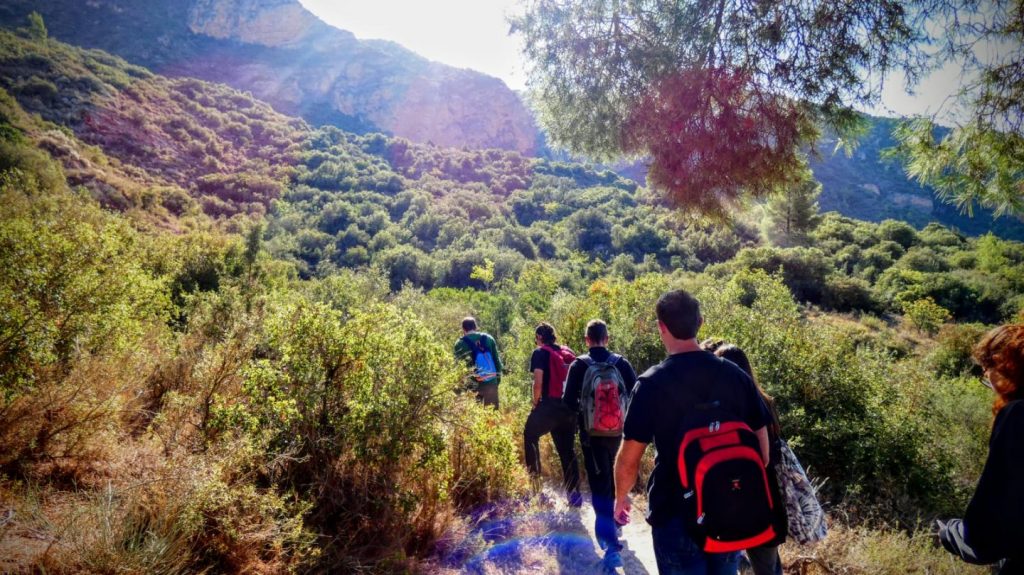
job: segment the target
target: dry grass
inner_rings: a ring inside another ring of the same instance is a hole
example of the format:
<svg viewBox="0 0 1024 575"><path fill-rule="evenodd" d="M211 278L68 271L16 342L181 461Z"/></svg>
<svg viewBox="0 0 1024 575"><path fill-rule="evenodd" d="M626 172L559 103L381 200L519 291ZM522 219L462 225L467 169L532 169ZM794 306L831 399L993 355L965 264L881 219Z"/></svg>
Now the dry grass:
<svg viewBox="0 0 1024 575"><path fill-rule="evenodd" d="M988 569L964 563L938 546L933 535L920 529L911 536L902 531L884 528L876 530L865 527L850 527L833 523L825 541L813 546L803 546L787 543L780 550L786 574L795 575L899 575L912 574L933 575L946 574L951 575L988 573Z"/></svg>

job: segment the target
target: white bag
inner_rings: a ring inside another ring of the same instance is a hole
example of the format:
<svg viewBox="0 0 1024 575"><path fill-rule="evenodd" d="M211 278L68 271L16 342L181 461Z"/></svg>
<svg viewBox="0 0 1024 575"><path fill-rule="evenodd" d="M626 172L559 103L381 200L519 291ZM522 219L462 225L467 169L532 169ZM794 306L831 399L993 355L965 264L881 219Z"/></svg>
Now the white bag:
<svg viewBox="0 0 1024 575"><path fill-rule="evenodd" d="M827 528L824 511L816 497L816 489L810 481L796 456L785 441L781 441L781 460L776 467L779 483L784 495L788 520L788 534L800 544L814 543L823 540L827 534Z"/></svg>

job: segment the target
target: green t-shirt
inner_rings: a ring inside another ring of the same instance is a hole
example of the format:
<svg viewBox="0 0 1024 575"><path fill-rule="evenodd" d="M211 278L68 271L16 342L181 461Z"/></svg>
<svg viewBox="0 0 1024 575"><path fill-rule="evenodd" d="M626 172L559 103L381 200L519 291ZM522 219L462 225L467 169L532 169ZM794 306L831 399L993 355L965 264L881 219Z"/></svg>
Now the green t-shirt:
<svg viewBox="0 0 1024 575"><path fill-rule="evenodd" d="M465 336L474 344L478 341L482 340L485 347L490 352L493 359L497 377L493 380L484 384L495 384L499 383L503 367L494 338L488 334L483 332L471 332ZM461 337L455 344L454 351L456 358L463 360L471 368L475 367L474 357L472 351Z"/></svg>

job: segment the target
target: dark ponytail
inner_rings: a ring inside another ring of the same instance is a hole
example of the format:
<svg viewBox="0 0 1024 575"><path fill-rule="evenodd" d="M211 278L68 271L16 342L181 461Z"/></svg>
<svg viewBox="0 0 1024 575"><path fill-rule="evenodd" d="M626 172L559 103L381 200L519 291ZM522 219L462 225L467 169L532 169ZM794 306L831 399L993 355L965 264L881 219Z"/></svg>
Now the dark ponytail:
<svg viewBox="0 0 1024 575"><path fill-rule="evenodd" d="M554 327L545 322L542 322L537 325L535 332L536 335L540 336L542 343L546 345L554 345L557 338Z"/></svg>

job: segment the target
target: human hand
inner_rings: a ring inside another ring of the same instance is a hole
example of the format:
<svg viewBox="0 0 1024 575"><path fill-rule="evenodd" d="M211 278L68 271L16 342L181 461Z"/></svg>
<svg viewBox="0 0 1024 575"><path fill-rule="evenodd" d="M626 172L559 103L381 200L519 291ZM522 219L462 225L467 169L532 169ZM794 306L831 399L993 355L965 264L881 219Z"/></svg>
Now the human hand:
<svg viewBox="0 0 1024 575"><path fill-rule="evenodd" d="M628 495L621 498L616 498L613 515L615 522L619 525L627 525L630 521L631 502Z"/></svg>

